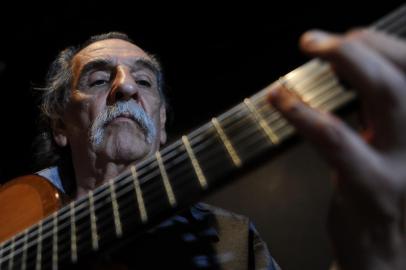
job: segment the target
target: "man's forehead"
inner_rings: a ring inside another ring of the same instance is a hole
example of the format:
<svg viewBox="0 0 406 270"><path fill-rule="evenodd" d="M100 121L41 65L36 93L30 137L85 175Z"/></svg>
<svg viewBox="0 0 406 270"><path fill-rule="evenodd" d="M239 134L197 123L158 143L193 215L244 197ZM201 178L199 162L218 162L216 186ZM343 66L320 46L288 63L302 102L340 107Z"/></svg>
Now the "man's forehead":
<svg viewBox="0 0 406 270"><path fill-rule="evenodd" d="M136 45L124 40L118 39L107 39L105 40L97 41L84 48L75 55L73 59L73 66L75 70L80 69L80 67L86 64L86 63L95 59L113 59L118 61L123 60L139 59L140 58L151 60L149 56L146 52Z"/></svg>

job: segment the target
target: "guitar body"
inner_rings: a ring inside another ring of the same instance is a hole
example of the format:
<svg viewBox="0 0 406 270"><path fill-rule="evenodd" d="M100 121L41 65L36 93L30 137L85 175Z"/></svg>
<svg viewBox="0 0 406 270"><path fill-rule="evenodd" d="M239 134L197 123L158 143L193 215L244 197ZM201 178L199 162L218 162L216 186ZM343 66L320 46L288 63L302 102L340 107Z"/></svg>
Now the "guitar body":
<svg viewBox="0 0 406 270"><path fill-rule="evenodd" d="M15 179L0 187L0 242L4 241L43 219L44 218L57 210L62 206L61 198L57 189L48 181L42 177L37 175L27 175Z"/></svg>

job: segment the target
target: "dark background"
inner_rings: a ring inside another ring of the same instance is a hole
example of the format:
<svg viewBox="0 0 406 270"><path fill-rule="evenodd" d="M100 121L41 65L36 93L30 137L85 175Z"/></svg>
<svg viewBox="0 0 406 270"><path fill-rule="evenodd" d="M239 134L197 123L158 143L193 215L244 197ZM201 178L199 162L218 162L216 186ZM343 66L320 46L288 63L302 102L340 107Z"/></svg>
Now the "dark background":
<svg viewBox="0 0 406 270"><path fill-rule="evenodd" d="M0 175L2 183L16 176L32 172L32 157L31 144L36 131L38 110L35 96L31 88L41 86L48 66L59 50L69 45L81 43L91 35L113 30L127 32L139 46L157 55L163 65L168 85L168 96L174 120L167 126L172 139L202 123L264 87L275 79L307 61L298 49L297 42L301 32L311 28L320 28L340 32L347 30L352 27L369 25L398 6L402 2L376 1L367 4L344 3L339 1L301 4L268 2L260 5L252 2L226 5L197 3L179 6L162 6L156 2L146 6L136 2L129 3L113 2L106 4L75 3L69 2L28 7L19 3L1 10L2 36L0 58L4 70L0 76L1 87L0 110L1 127L0 139L1 159ZM234 184L210 196L207 200L212 203L251 217L271 249L272 254L284 269L326 269L332 260L325 227L325 223L331 190L328 178L328 168L307 143L299 141L295 146Z"/></svg>

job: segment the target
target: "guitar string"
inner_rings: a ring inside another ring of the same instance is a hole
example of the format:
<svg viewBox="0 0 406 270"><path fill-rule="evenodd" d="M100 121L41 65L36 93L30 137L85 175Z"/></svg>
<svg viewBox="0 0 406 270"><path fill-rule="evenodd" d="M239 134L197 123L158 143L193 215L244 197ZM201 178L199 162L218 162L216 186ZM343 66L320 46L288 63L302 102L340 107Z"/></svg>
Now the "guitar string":
<svg viewBox="0 0 406 270"><path fill-rule="evenodd" d="M402 18L406 13L406 4L402 4L401 6L394 11L385 16L374 24L372 24L371 29L383 30L394 34L398 34L399 30L400 29L401 29L403 24L399 21L399 17Z"/></svg>

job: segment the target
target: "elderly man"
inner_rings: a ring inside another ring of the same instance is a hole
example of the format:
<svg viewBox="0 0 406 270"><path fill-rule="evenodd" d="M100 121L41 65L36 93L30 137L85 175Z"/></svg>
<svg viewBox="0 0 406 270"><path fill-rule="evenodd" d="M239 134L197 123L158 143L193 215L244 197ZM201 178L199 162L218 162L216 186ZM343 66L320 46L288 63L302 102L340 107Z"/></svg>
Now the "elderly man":
<svg viewBox="0 0 406 270"><path fill-rule="evenodd" d="M119 33L109 33L93 37L79 48L69 48L61 52L52 65L48 76L42 104L44 131L40 136L38 157L46 168L38 173L48 179L57 187L73 199L81 198L91 190L153 154L167 141L165 127L166 115L162 75L160 65L153 57L137 46L126 35ZM102 260L103 265L123 265L130 268L182 268L193 269L197 268L212 269L276 269L277 266L269 254L266 246L248 219L205 204L198 204L167 221L138 239L131 245L111 254L108 259Z"/></svg>

